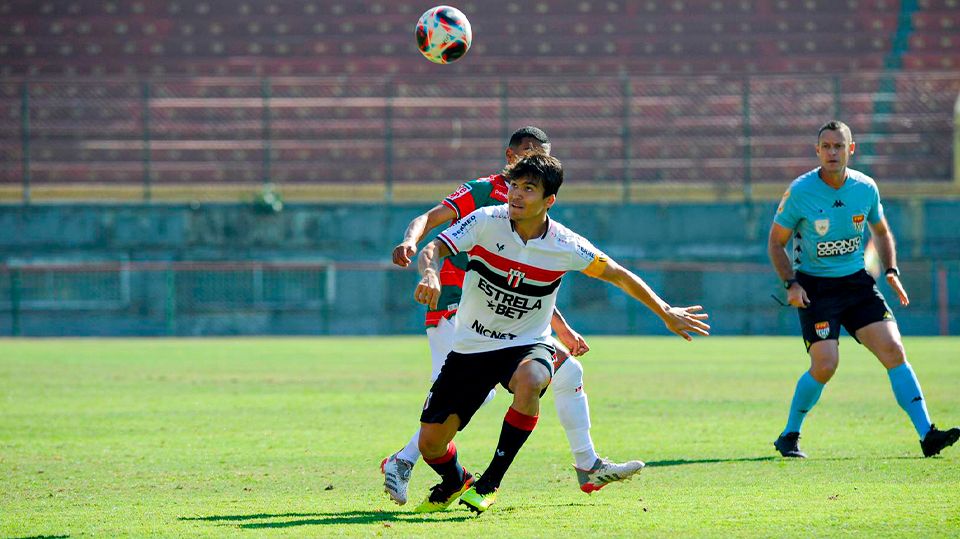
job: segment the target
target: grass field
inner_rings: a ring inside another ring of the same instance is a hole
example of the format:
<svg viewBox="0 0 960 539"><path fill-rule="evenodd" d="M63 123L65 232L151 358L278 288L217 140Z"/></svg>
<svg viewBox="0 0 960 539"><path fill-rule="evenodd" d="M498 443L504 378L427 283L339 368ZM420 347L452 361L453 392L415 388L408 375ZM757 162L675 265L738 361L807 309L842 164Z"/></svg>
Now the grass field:
<svg viewBox="0 0 960 539"><path fill-rule="evenodd" d="M639 479L588 496L578 491L567 446L548 392L540 423L505 479L497 505L478 519L460 505L438 515L420 516L410 513L436 477L422 462L414 469L410 504L397 508L382 492L379 460L400 447L415 429L430 367L424 337L382 338L154 340L0 340L0 533L1 537L158 536L210 537L357 536L542 536L960 536L960 447L949 448L940 458L922 459L915 432L893 398L884 369L850 338L843 340L841 367L806 424L801 445L812 457L802 462L775 458L771 443L782 427L794 385L807 363L800 338L709 338L688 344L676 338L592 338L593 351L583 359L594 424L593 435L601 454L617 459L640 458L649 463ZM960 423L960 338L907 338L907 349L924 389L932 417L942 428ZM480 471L488 464L508 400L503 390L457 439L463 464Z"/></svg>

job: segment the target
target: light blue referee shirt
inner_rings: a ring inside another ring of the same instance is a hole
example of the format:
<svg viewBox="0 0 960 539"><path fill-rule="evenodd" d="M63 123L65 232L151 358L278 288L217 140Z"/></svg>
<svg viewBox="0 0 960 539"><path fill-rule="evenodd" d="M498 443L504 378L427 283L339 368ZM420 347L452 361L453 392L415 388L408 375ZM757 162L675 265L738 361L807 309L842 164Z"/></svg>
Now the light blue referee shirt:
<svg viewBox="0 0 960 539"><path fill-rule="evenodd" d="M876 224L883 218L883 209L876 184L872 178L858 171L848 168L846 182L836 190L819 178L819 167L796 178L785 192L773 222L794 231L792 258L794 270L811 275L825 277L839 277L852 274L864 268L864 231L867 223Z"/></svg>

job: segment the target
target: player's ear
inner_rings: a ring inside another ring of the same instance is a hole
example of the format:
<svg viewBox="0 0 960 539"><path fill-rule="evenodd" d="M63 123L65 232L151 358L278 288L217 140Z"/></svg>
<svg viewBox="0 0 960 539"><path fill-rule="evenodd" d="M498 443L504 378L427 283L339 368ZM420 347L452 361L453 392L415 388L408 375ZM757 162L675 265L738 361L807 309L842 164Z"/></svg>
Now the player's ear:
<svg viewBox="0 0 960 539"><path fill-rule="evenodd" d="M517 159L517 155L511 147L506 147L505 154L506 160L508 164L513 164Z"/></svg>
<svg viewBox="0 0 960 539"><path fill-rule="evenodd" d="M553 194L545 198L545 206L548 210L556 201L556 197L557 198L556 194Z"/></svg>
<svg viewBox="0 0 960 539"><path fill-rule="evenodd" d="M856 143L853 141L850 142L849 150L849 154L852 155L853 155L855 151Z"/></svg>

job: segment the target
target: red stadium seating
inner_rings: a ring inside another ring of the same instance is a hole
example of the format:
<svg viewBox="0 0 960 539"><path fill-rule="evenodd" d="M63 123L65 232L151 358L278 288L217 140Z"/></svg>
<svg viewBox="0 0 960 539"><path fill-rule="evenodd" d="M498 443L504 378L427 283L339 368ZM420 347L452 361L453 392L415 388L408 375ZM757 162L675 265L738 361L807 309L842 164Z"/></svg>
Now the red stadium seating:
<svg viewBox="0 0 960 539"><path fill-rule="evenodd" d="M257 182L269 165L271 179L293 182L348 182L360 180L447 181L500 167L505 124L538 123L548 129L570 172L580 180L603 182L629 171L635 181L741 181L745 154L750 156L753 181L780 180L811 165L809 134L830 117L840 116L852 126L862 147L856 162L874 173L898 177L946 180L950 175L953 102L960 91L960 14L956 0L919 0L915 9L895 0L806 0L802 2L746 0L580 0L576 1L470 0L458 6L470 15L477 38L467 60L441 67L422 60L412 40L412 25L421 12L408 2L321 0L128 0L0 0L0 118L0 184L19 182L21 93L24 80L30 80L31 173L33 182L139 182L148 156L152 178L159 182ZM427 78L449 81L435 87L422 83ZM899 62L904 73L886 70ZM945 72L912 76L911 71ZM389 150L383 133L392 133Z"/></svg>

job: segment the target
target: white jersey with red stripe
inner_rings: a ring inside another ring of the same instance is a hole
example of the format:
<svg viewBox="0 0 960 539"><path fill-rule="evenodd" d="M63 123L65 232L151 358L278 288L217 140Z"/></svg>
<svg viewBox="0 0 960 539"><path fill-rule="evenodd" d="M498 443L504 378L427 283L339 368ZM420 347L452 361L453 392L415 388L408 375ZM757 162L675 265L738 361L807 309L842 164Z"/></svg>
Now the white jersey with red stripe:
<svg viewBox="0 0 960 539"><path fill-rule="evenodd" d="M479 208L437 236L455 255L464 251L468 256L467 271L463 285L463 292L455 322L453 350L460 353L486 352L502 348L548 342L551 333L550 324L561 279L566 271L581 271L592 276L600 275L607 262L606 256L588 241L559 223L548 218L545 233L524 243L514 230L507 205Z"/></svg>

